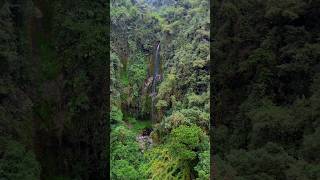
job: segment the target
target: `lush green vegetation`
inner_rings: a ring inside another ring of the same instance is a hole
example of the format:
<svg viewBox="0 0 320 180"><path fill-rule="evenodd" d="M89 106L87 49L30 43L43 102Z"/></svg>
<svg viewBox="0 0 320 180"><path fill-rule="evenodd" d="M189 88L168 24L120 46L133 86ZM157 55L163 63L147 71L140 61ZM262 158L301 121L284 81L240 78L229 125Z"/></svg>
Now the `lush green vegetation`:
<svg viewBox="0 0 320 180"><path fill-rule="evenodd" d="M112 0L110 5L104 0L1 0L0 8L0 179L11 180L79 180L98 179L130 180L153 179L157 180L186 179L208 180L210 174L217 179L254 180L320 180L320 2L315 0L215 0L211 3L207 0ZM211 45L209 47L209 5L213 9ZM210 48L212 57L213 79L209 77ZM214 83L214 91L211 95L214 105L210 105L210 80ZM154 81L154 71L159 68L159 81ZM110 75L110 107L108 107L108 84ZM214 123L209 123L211 107ZM209 127L213 127L210 136L213 143L209 143ZM155 63L159 54L160 66ZM210 171L210 156L213 163ZM109 38L108 24L111 28ZM108 172L108 161L111 167Z"/></svg>
<svg viewBox="0 0 320 180"><path fill-rule="evenodd" d="M107 80L108 38L108 32L106 26L108 15L108 4L104 1L81 0L77 1L52 0L5 0L0 2L0 66L1 70L0 81L0 179L14 180L63 179L106 179L108 175L106 171L108 162L106 153L107 139L107 129L108 121L106 117L107 111Z"/></svg>
<svg viewBox="0 0 320 180"><path fill-rule="evenodd" d="M319 143L320 101L319 90L320 45L319 41L320 29L320 1L292 0L283 0L279 1L273 0L260 1L254 0L215 0L213 4L214 13L212 53L214 61L214 77L215 91L213 96L216 101L214 110L216 127L213 131L213 154L217 169L214 170L217 179L294 180L316 180L320 178Z"/></svg>
<svg viewBox="0 0 320 180"><path fill-rule="evenodd" d="M125 0L121 1L113 0L111 4L111 62L110 66L111 74L111 139L111 179L157 179L161 180L170 179L197 179L205 180L209 179L209 140L208 136L209 122L209 8L209 2L205 0L153 1L135 1ZM157 46L160 40L160 73L162 81L156 84L156 95L153 108L150 95L152 91L151 84L155 67L155 55ZM154 107L154 115L151 114ZM146 138L146 142L140 140Z"/></svg>

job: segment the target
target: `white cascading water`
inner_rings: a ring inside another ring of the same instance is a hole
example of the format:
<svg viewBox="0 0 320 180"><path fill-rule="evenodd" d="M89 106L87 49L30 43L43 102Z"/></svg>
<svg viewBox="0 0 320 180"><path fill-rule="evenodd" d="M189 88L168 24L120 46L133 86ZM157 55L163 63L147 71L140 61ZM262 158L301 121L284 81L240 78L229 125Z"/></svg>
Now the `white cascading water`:
<svg viewBox="0 0 320 180"><path fill-rule="evenodd" d="M159 68L160 64L160 41L157 46L157 47L154 60L154 71L153 76L152 91L152 95L151 93L152 97L152 111L151 116L152 114L152 120L154 121L155 117L154 119L154 101L156 94L156 82L160 80Z"/></svg>

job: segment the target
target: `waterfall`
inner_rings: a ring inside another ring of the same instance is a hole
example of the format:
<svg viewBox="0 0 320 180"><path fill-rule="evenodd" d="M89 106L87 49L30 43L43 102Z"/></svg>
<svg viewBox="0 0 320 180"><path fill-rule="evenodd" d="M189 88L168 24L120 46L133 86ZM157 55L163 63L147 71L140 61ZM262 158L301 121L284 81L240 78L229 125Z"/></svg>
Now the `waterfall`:
<svg viewBox="0 0 320 180"><path fill-rule="evenodd" d="M160 49L160 43L159 43L156 50L154 61L154 68L153 79L152 90L152 94L155 94L156 92L156 81L160 80L159 79L159 69L160 63L159 59L160 55L159 53Z"/></svg>
<svg viewBox="0 0 320 180"><path fill-rule="evenodd" d="M160 64L160 41L157 46L154 60L154 69L153 67L154 71L153 74L152 91L152 111L151 116L152 114L152 118L153 122L155 120L154 115L154 102L156 94L156 82L160 80L159 68Z"/></svg>

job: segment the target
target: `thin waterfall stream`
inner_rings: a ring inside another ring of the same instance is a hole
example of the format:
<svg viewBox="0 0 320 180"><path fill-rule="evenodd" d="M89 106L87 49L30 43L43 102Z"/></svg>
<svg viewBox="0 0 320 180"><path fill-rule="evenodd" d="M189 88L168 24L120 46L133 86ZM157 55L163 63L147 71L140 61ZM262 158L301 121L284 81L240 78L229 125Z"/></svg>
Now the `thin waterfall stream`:
<svg viewBox="0 0 320 180"><path fill-rule="evenodd" d="M156 89L156 85L159 80L160 82L161 77L159 72L160 62L160 42L159 42L156 49L154 58L153 65L152 83L151 98L152 96L151 115L152 122L153 122L157 121L155 119L155 98L157 94ZM153 141L151 137L150 136L151 131L152 133L152 128L145 128L142 133L137 136L136 139L139 143L140 148L142 151L142 152L152 147Z"/></svg>
<svg viewBox="0 0 320 180"><path fill-rule="evenodd" d="M157 46L154 60L154 67L152 87L152 94L151 92L152 100L152 105L151 110L152 108L151 117L151 118L154 123L155 119L154 109L155 103L154 105L156 94L156 85L157 81L161 80L160 79L159 69L160 63L160 41Z"/></svg>

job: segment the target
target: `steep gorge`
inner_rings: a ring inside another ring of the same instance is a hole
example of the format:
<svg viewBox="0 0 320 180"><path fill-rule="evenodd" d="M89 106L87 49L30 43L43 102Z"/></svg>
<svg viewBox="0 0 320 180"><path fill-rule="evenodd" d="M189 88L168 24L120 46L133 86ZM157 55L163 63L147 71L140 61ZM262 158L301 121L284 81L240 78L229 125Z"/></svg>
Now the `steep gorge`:
<svg viewBox="0 0 320 180"><path fill-rule="evenodd" d="M111 61L110 65L111 73L111 148L111 179L190 179L209 179L209 141L208 137L209 115L209 83L208 78L209 44L206 40L209 28L207 1L173 1L167 0L160 3L137 1L112 1L111 6ZM122 58L125 54L128 58L125 64Z"/></svg>

